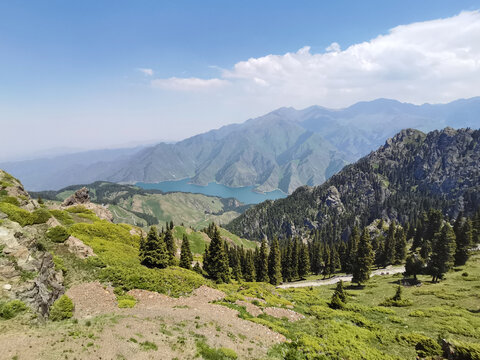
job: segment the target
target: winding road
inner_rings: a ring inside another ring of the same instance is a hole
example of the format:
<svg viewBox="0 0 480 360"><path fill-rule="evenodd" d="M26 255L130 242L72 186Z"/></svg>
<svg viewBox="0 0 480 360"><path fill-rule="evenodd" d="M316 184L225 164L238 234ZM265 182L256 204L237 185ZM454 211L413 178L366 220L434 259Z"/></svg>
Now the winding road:
<svg viewBox="0 0 480 360"><path fill-rule="evenodd" d="M331 285L336 283L340 281L346 282L350 282L352 279L352 275L346 275L342 276L337 276L327 279L323 280L305 281L301 281L297 282L287 283L277 286L277 288L292 288L303 287L318 286ZM394 267L389 265L389 267L372 271L371 277L376 276L391 275L405 272L405 266L398 266Z"/></svg>

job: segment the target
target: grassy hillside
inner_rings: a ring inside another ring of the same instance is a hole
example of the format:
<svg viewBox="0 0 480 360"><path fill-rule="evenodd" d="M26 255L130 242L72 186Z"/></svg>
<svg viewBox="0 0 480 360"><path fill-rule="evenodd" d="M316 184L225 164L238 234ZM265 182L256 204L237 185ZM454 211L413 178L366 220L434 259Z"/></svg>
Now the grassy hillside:
<svg viewBox="0 0 480 360"><path fill-rule="evenodd" d="M106 205L113 215L115 223L126 223L146 228L151 225L162 224L172 221L176 224L182 224L198 229L205 227L210 223L225 224L237 217L248 207L233 199L227 199L199 194L181 193L166 193L156 190L146 190L130 185L123 185L106 182L96 182L88 185L75 185L56 191L48 191L32 193L33 196L55 201L63 201L77 190L84 186L89 189L90 197L93 202Z"/></svg>
<svg viewBox="0 0 480 360"><path fill-rule="evenodd" d="M183 235L186 234L189 240L190 248L193 254L203 254L205 250L205 245L210 243L211 240L206 233L181 226L174 226L173 234L177 244L177 248L181 248L180 247L183 237ZM246 249L254 249L259 243L241 238L222 228L219 228L221 236L228 244L233 245L242 246Z"/></svg>
<svg viewBox="0 0 480 360"><path fill-rule="evenodd" d="M480 279L480 254L476 253L467 264L448 274L446 280L435 284L431 283L429 276L420 276L421 286L403 287L403 298L411 301L411 305L404 307L379 306L385 299L393 296L398 282L402 278L401 274L390 276L376 276L363 288L347 285L348 298L346 307L342 310L333 310L328 305L336 285L288 289L276 289L272 286L256 283L222 285L220 288L228 294L222 305L239 310L239 316L264 325L285 335L291 342L272 348L269 355L273 358L304 359L399 359L429 358L442 355L441 342L444 339L457 346L457 357L463 350L463 356L455 359L480 359L480 303L479 299ZM305 315L305 319L293 322L264 314L254 317L247 312L244 307L234 304L238 299L263 308L270 306L288 307L301 314Z"/></svg>

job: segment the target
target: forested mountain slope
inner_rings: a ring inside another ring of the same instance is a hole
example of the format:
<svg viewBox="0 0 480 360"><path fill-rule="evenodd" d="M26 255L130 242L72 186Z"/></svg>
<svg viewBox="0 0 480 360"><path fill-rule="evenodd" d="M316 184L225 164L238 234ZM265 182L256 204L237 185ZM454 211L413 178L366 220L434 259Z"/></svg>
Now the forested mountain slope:
<svg viewBox="0 0 480 360"><path fill-rule="evenodd" d="M315 187L304 186L299 188L289 197L275 201L267 201L250 209L229 224L228 229L246 238L255 239L277 235L284 237L303 234L311 230L318 230L322 232L325 239L335 240L341 237L346 238L354 225L364 226L376 218L394 219L402 223L415 220L422 211L433 207L441 209L447 216L454 217L460 212L473 213L480 205L480 130L444 128L446 129L425 134L421 131L409 129L403 130L378 149L355 163L346 167L322 185Z"/></svg>

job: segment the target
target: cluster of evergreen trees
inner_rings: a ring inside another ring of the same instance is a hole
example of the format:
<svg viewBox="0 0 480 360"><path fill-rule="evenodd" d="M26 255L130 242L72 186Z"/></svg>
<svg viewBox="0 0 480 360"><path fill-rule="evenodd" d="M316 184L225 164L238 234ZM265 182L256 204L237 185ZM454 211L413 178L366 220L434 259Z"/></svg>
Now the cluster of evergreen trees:
<svg viewBox="0 0 480 360"><path fill-rule="evenodd" d="M404 263L406 258L406 275L415 277L419 274L430 274L433 281L438 281L455 265L464 265L468 259L470 247L480 242L480 211L470 219L460 214L452 226L443 216L441 211L432 209L417 218L415 224L398 225L393 221L388 225L382 220L378 221L362 230L354 226L348 241L328 242L321 239L321 233L315 232L309 240L303 241L298 238L279 240L274 236L269 247L265 238L255 250L228 244L222 239L218 227L213 223L203 230L212 240L206 247L202 266L197 262L193 269L216 282L229 282L232 277L237 280L267 282L276 285L282 282L305 278L309 273L328 277L339 271L353 274L353 283L362 284L369 279L372 268ZM159 233L154 226L149 231L146 240L140 239L140 259L142 264L148 267L164 268L170 265L177 265L175 243L172 235L173 223L169 222ZM190 248L188 238L184 235L181 248L179 266L188 269L192 269L193 257ZM408 253L407 246L410 241L412 245Z"/></svg>
<svg viewBox="0 0 480 360"><path fill-rule="evenodd" d="M480 241L480 210L476 215L471 218L467 218L460 214L452 225L444 219L441 211L432 209L428 213L424 213L417 223L410 254L407 259L406 264L406 274L416 278L417 274L427 274L431 275L434 282L442 279L445 274L454 266L460 266L465 264L469 257L469 251L472 246Z"/></svg>
<svg viewBox="0 0 480 360"><path fill-rule="evenodd" d="M139 256L141 264L150 268L165 268L170 265L177 265L176 252L176 246L172 232L173 228L173 221L169 225L167 222L166 231L163 227L160 232L159 232L155 226L151 227L145 240L142 236L141 240L140 238Z"/></svg>

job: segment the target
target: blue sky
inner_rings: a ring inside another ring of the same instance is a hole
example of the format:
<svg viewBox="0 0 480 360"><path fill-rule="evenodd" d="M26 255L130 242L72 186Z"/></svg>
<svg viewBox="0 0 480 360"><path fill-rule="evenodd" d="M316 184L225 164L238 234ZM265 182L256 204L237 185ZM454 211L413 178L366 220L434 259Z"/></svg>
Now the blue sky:
<svg viewBox="0 0 480 360"><path fill-rule="evenodd" d="M422 98L425 90L420 88L416 97L394 78L399 76L408 81L414 75L399 68L398 64L383 71L379 92L374 94L360 89L357 83L339 90L343 97L329 90L338 83L361 77L362 81L378 83L379 78L370 78L371 69L358 70L345 79L319 77L319 71L334 73L337 69L330 60L319 57L326 52L341 54L350 47L370 41L398 26L456 17L463 11L474 11L480 7L477 1L178 1L0 1L0 125L7 139L0 144L0 160L33 150L61 147L98 148L148 141L181 139L226 124L243 121L282 106L300 107L317 104L329 107L346 106L356 101L382 96L413 102L444 102L458 97L473 96L472 86L456 83L471 81L471 67L459 74L459 64L447 69L458 76L452 90ZM463 50L477 39L476 16L459 18L456 27L472 29L457 36L464 41ZM401 42L411 36L422 38L424 30L418 27L409 32L399 30L391 42ZM456 44L439 50L433 44L427 53L457 51ZM409 62L409 49L401 48L392 51ZM444 78L431 80L431 87L451 84ZM478 57L474 47L468 60L474 64ZM372 65L392 64L383 57ZM277 67L284 77L268 72ZM23 133L21 142L13 140L19 132ZM313 61L312 74L304 72ZM432 42L425 41L418 45L428 47ZM299 66L292 71L290 60ZM433 62L448 63L436 57ZM317 82L305 85L311 77ZM419 64L417 74L424 72ZM449 28L439 23L445 32ZM350 71L340 67L337 71ZM288 53L297 55L284 57Z"/></svg>

